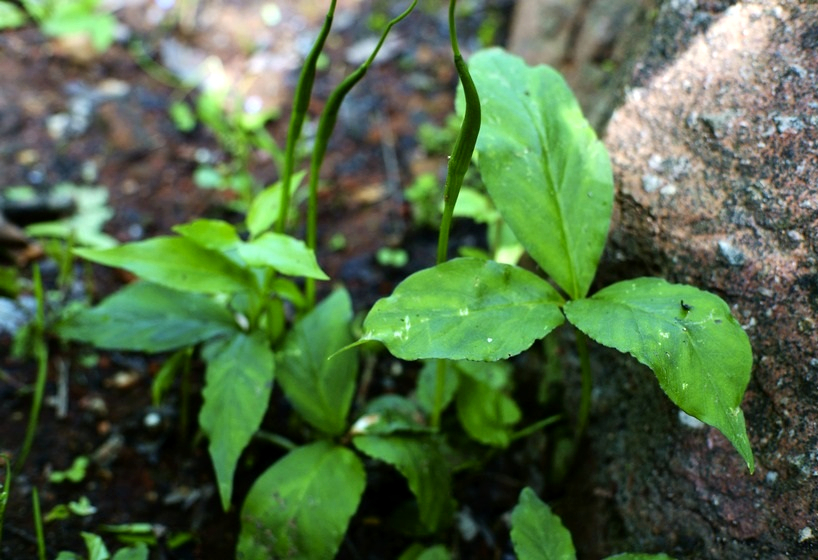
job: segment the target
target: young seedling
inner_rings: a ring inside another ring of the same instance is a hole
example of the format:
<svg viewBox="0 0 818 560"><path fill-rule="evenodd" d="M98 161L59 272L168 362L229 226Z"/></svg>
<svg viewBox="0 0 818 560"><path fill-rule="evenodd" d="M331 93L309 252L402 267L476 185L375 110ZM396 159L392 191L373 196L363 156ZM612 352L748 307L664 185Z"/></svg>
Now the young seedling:
<svg viewBox="0 0 818 560"><path fill-rule="evenodd" d="M577 102L558 73L547 67L528 68L523 61L496 48L475 54L469 63L482 101L484 118L477 146L481 176L498 210L528 253L557 286L522 268L474 258L458 258L416 273L401 283L390 297L378 301L365 320L363 340L381 340L394 355L403 359L475 360L494 361L517 355L567 320L578 329L577 348L581 363L582 391L575 437L580 438L590 415L591 374L585 337L629 354L652 369L665 393L685 412L720 430L732 442L752 473L754 465L740 404L750 376L752 355L748 337L721 298L690 286L670 284L659 278L629 279L588 295L607 236L613 202L613 181L608 155L583 116ZM474 105L474 93L465 88L464 126L469 126L469 104ZM445 254L445 247L439 246L439 262ZM445 215L440 243L445 240Z"/></svg>

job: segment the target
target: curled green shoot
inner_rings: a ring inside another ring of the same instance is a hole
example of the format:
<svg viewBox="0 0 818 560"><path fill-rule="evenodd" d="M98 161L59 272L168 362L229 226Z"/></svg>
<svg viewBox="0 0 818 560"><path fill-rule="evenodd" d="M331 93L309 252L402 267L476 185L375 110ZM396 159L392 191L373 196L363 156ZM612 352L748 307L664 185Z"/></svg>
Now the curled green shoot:
<svg viewBox="0 0 818 560"><path fill-rule="evenodd" d="M323 25L315 42L305 61L301 71L294 95L294 106L291 114L285 148L282 177L281 201L276 231L283 234L286 225L290 202L290 188L295 162L295 148L301 132L308 107L315 78L317 62L331 28L337 0L332 0Z"/></svg>
<svg viewBox="0 0 818 560"><path fill-rule="evenodd" d="M367 59L338 85L330 95L320 117L310 164L309 195L307 218L307 230L306 243L309 248L315 249L317 245L317 194L320 169L325 155L329 139L334 129L342 102L351 89L363 78L379 52L392 27L408 16L415 8L418 0L413 0L407 9L389 22L384 29L377 44ZM313 307L315 302L315 280L307 278L305 286L305 290L308 308Z"/></svg>
<svg viewBox="0 0 818 560"><path fill-rule="evenodd" d="M443 264L447 259L449 234L454 210L463 180L470 164L481 125L481 108L479 96L466 64L460 52L457 38L455 22L455 12L456 0L450 0L449 9L449 31L455 66L464 90L466 105L463 121L455 142L448 164L444 197L444 207L438 241L437 264ZM439 359L436 374L434 405L430 420L431 426L437 429L440 424L441 406L445 384L445 366L443 361Z"/></svg>
<svg viewBox="0 0 818 560"><path fill-rule="evenodd" d="M471 161L481 124L481 108L479 96L466 64L460 52L457 37L455 23L455 12L456 0L450 0L449 9L449 31L455 66L464 90L466 106L464 118L451 155L448 164L444 197L444 207L438 242L437 265L447 261L448 242L453 213L463 180Z"/></svg>

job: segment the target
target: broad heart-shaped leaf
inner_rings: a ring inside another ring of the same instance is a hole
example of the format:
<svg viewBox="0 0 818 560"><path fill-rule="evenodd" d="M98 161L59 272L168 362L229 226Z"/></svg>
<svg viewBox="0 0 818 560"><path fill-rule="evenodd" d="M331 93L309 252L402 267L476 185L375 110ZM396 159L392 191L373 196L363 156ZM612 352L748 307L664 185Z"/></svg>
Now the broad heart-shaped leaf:
<svg viewBox="0 0 818 560"><path fill-rule="evenodd" d="M269 232L249 242L239 245L238 252L241 258L250 266L261 266L270 267L283 274L293 276L299 276L323 280L330 279L320 268L317 262L314 251L308 248L302 241L284 234Z"/></svg>
<svg viewBox="0 0 818 560"><path fill-rule="evenodd" d="M519 58L497 49L489 49L473 55L468 64L481 99L483 119L477 146L479 168L484 182L495 204L523 246L548 275L574 299L585 296L593 279L607 237L613 202L613 178L607 151L583 116L579 105L560 74L547 66L529 67Z"/></svg>
<svg viewBox="0 0 818 560"><path fill-rule="evenodd" d="M297 412L308 422L318 429L330 435L339 435L345 431L347 416L354 392L358 366L357 354L353 349L340 353L329 359L330 355L351 342L350 325L352 314L351 300L346 290L337 290L294 326L285 339L282 350L278 354L278 380L284 392Z"/></svg>
<svg viewBox="0 0 818 560"><path fill-rule="evenodd" d="M229 311L205 295L182 292L148 282L138 282L127 286L106 299L94 308L85 309L71 316L57 326L58 333L63 338L88 342L99 348L153 352L160 352L193 345L218 335L237 331L236 324Z"/></svg>
<svg viewBox="0 0 818 560"><path fill-rule="evenodd" d="M256 480L244 503L241 514L241 529L236 558L244 560L290 559L328 560L334 558L350 519L357 508L365 486L365 471L359 458L350 450L323 440L295 449L277 462Z"/></svg>
<svg viewBox="0 0 818 560"><path fill-rule="evenodd" d="M547 282L524 269L475 258L458 258L411 275L398 285L391 296L378 301L364 320L362 340L378 340L384 343L392 354L401 359L439 358L457 360L495 361L519 354L562 323L564 319L559 307L563 299Z"/></svg>
<svg viewBox="0 0 818 560"><path fill-rule="evenodd" d="M419 514L422 523L432 532L436 531L442 523L446 521L446 516L452 513L450 471L436 441L430 436L390 435L365 435L353 438L354 445L365 454L394 466L407 480L410 489L417 499Z"/></svg>
<svg viewBox="0 0 818 560"><path fill-rule="evenodd" d="M204 401L199 416L200 426L209 438L209 451L214 466L222 504L225 511L229 508L236 465L241 454L258 428L267 409L274 378L274 357L266 338L259 331L251 334L240 333L230 338L214 341L204 347L203 356L207 364L203 395Z"/></svg>
<svg viewBox="0 0 818 560"><path fill-rule="evenodd" d="M208 293L232 293L257 289L255 278L248 269L242 268L220 252L205 248L195 242L183 237L170 237L164 236L103 250L89 249L74 249L75 254L83 258L106 265L125 269L146 280L182 291Z"/></svg>
<svg viewBox="0 0 818 560"><path fill-rule="evenodd" d="M511 440L512 427L521 419L521 412L514 400L500 390L478 380L467 374L461 374L456 396L456 404L458 417L462 426L473 439L485 444L503 448L508 446Z"/></svg>
<svg viewBox="0 0 818 560"><path fill-rule="evenodd" d="M731 314L728 305L717 296L688 285L675 285L658 278L640 278L614 284L600 291L590 298L567 303L564 310L569 321L591 338L602 344L630 354L653 370L661 387L674 403L687 413L720 430L736 448L752 472L755 466L740 404L749 380L752 367L752 353L748 336Z"/></svg>
<svg viewBox="0 0 818 560"><path fill-rule="evenodd" d="M563 526L559 517L551 511L548 505L541 501L536 495L532 489L527 487L521 493L518 504L511 513L511 538L515 553L520 560L576 560L576 555L570 532Z"/></svg>

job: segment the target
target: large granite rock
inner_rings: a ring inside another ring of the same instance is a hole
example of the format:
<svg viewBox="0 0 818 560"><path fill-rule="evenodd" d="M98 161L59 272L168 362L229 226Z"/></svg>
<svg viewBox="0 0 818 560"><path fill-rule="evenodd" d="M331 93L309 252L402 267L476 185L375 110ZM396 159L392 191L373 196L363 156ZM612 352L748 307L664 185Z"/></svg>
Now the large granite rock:
<svg viewBox="0 0 818 560"><path fill-rule="evenodd" d="M666 0L656 16L647 51L632 65L631 85L625 100L609 121L605 140L611 153L618 190L615 218L601 276L604 283L649 273L709 290L725 298L750 336L755 356L753 375L743 406L758 465L752 476L722 434L682 416L657 387L650 372L625 360L605 359L606 367L597 373L591 437L595 498L606 511L595 517L597 541L592 536L577 543L587 557L624 550L667 553L679 558L718 560L818 559L818 4L813 1L779 0L732 1Z"/></svg>

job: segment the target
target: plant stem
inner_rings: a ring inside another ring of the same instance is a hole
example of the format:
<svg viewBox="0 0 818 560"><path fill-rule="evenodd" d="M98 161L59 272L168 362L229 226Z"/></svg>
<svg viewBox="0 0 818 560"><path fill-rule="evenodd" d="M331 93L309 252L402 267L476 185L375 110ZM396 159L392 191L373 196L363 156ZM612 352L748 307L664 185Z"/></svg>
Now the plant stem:
<svg viewBox="0 0 818 560"><path fill-rule="evenodd" d="M46 560L46 553L43 526L38 492L36 487L32 487L32 504L37 546L39 560Z"/></svg>
<svg viewBox="0 0 818 560"><path fill-rule="evenodd" d="M561 420L563 415L554 415L536 422L511 434L510 439L511 442L524 438L544 428Z"/></svg>
<svg viewBox="0 0 818 560"><path fill-rule="evenodd" d="M181 394L180 403L180 419L179 428L181 441L185 440L189 432L189 415L190 405L189 405L191 386L190 385L191 363L193 348L189 347L186 351L184 359L180 387Z"/></svg>
<svg viewBox="0 0 818 560"><path fill-rule="evenodd" d="M450 0L449 9L449 28L452 51L454 56L454 63L464 91L466 106L463 121L454 145L453 151L448 163L445 189L444 194L444 207L438 242L437 264L441 264L447 260L449 232L455 206L464 177L469 167L481 125L481 108L479 96L466 64L460 52L456 34L455 19L455 10L456 0Z"/></svg>
<svg viewBox="0 0 818 560"><path fill-rule="evenodd" d="M259 430L253 435L258 439L264 440L288 451L294 450L298 447L295 443L284 437L277 434L261 430Z"/></svg>
<svg viewBox="0 0 818 560"><path fill-rule="evenodd" d="M445 389L446 370L447 364L445 360L439 359L437 362L437 366L435 380L435 391L433 404L433 408L430 420L430 427L435 430L439 429L443 403L443 397Z"/></svg>
<svg viewBox="0 0 818 560"><path fill-rule="evenodd" d="M3 452L0 457L4 461L5 471L5 478L2 485L2 491L0 491L0 543L2 543L3 523L7 504L10 496L12 480L12 475L10 467L10 458Z"/></svg>
<svg viewBox="0 0 818 560"><path fill-rule="evenodd" d="M470 164L481 123L481 110L479 96L460 52L456 34L455 17L456 0L450 0L449 9L449 30L454 62L464 90L466 102L465 114L448 163L444 199L444 207L438 241L437 264L441 264L447 261L449 233L454 209L465 174ZM445 363L440 359L437 368L435 386L434 406L430 422L434 429L439 428L442 402L445 388Z"/></svg>
<svg viewBox="0 0 818 560"><path fill-rule="evenodd" d="M589 420L591 405L592 379L586 334L576 330L576 344L578 355L580 360L581 376L581 393L577 427L575 434L575 440L578 442L583 436Z"/></svg>
<svg viewBox="0 0 818 560"><path fill-rule="evenodd" d="M290 197L290 185L294 168L295 154L295 148L302 129L303 123L308 107L315 78L317 62L331 28L337 0L332 0L323 25L315 42L305 61L301 71L294 95L294 105L289 124L283 163L281 200L278 220L276 231L280 233L284 231L289 211Z"/></svg>
<svg viewBox="0 0 818 560"><path fill-rule="evenodd" d="M407 9L387 24L377 44L366 60L337 86L330 95L320 117L310 164L309 191L307 222L306 245L311 249L315 250L317 246L317 198L319 175L330 137L334 129L342 102L351 89L363 78L380 50L392 27L410 14L417 4L417 0L413 0ZM315 303L315 279L305 278L305 295L307 303L307 309L311 309Z"/></svg>
<svg viewBox="0 0 818 560"><path fill-rule="evenodd" d="M34 290L37 307L30 334L33 354L37 363L37 370L34 393L24 441L14 468L17 473L21 472L23 466L32 447L38 424L45 388L48 360L48 353L44 338L45 312L44 294L39 266L34 264L33 275Z"/></svg>

